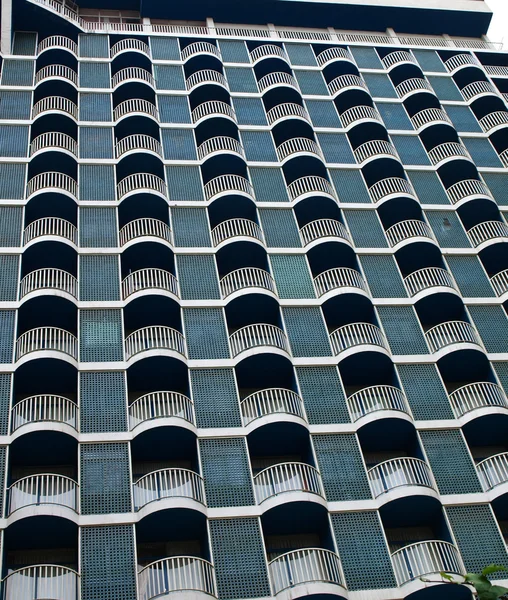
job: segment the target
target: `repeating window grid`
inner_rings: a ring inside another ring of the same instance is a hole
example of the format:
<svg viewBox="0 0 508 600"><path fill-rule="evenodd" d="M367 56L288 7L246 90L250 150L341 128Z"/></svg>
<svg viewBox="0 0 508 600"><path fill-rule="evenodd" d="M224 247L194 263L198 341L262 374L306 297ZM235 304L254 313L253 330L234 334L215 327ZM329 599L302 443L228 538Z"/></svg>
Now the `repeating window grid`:
<svg viewBox="0 0 508 600"><path fill-rule="evenodd" d="M0 373L0 435L8 435L10 431L11 406L12 400L12 388L14 375L11 373Z"/></svg>
<svg viewBox="0 0 508 600"><path fill-rule="evenodd" d="M78 137L79 159L114 159L114 130L110 127L78 127Z"/></svg>
<svg viewBox="0 0 508 600"><path fill-rule="evenodd" d="M346 396L339 370L334 366L297 366L295 369L296 375L295 379L298 393L303 400L305 412L310 423L314 425L344 423L350 423L351 421L346 402ZM316 449L312 446L314 454Z"/></svg>
<svg viewBox="0 0 508 600"><path fill-rule="evenodd" d="M354 246L357 248L387 248L388 244L386 238L377 210L357 209L344 209L343 212L345 221L351 234Z"/></svg>
<svg viewBox="0 0 508 600"><path fill-rule="evenodd" d="M290 346L292 355L296 358L305 357L326 357L332 355L327 325L321 307L291 307L287 306L282 308L281 315L282 328L286 335Z"/></svg>
<svg viewBox="0 0 508 600"><path fill-rule="evenodd" d="M20 60L4 59L2 68L0 85L4 86L27 87L33 87L36 63L34 60Z"/></svg>
<svg viewBox="0 0 508 600"><path fill-rule="evenodd" d="M472 297L482 297L486 298L491 297L495 297L495 293L490 282L490 279L485 269L484 265L478 256L459 256L449 255L443 258L448 266L448 268L456 282L463 298ZM469 282L462 279L462 277L466 277L474 275ZM462 266L462 272L458 276L458 269ZM466 293L473 290L474 294ZM464 264L460 265L461 261Z"/></svg>
<svg viewBox="0 0 508 600"><path fill-rule="evenodd" d="M240 412L240 395L234 369L226 368L207 368L205 369L190 369L189 373L191 385L191 396L193 400L195 409L197 426L204 428L233 427L242 427Z"/></svg>
<svg viewBox="0 0 508 600"><path fill-rule="evenodd" d="M363 204L371 204L372 200L368 192L368 187L361 169L356 169L353 164L346 169L329 169L330 179L334 187L340 203L348 203L351 196L354 187L354 203ZM348 188L345 194L342 193L346 187ZM344 181L346 172L348 181Z"/></svg>
<svg viewBox="0 0 508 600"><path fill-rule="evenodd" d="M375 310L377 314L379 326L387 339L392 355L421 355L429 353L427 344L422 325L413 306L376 306Z"/></svg>
<svg viewBox="0 0 508 600"><path fill-rule="evenodd" d="M175 61L180 61L181 59L180 50L177 38L165 37L149 36L149 45L151 50L151 54L154 60Z"/></svg>
<svg viewBox="0 0 508 600"><path fill-rule="evenodd" d="M407 292L403 282L403 277L397 262L392 254L387 255L375 254L364 254L358 257L358 262L359 270L373 298L407 298Z"/></svg>
<svg viewBox="0 0 508 600"><path fill-rule="evenodd" d="M482 341L485 348L488 353L504 353L508 352L508 319L505 311L503 307L498 305L478 305L467 305L465 308L469 321L476 329Z"/></svg>
<svg viewBox="0 0 508 600"><path fill-rule="evenodd" d="M188 96L178 95L169 95L156 94L156 104L160 118L161 125L166 123L177 124L191 124L191 111ZM163 131L162 126L161 128L161 134ZM174 118L170 118L172 114Z"/></svg>
<svg viewBox="0 0 508 600"><path fill-rule="evenodd" d="M110 90L112 86L111 77L111 66L109 62L86 62L78 61L78 84L80 88L93 89Z"/></svg>

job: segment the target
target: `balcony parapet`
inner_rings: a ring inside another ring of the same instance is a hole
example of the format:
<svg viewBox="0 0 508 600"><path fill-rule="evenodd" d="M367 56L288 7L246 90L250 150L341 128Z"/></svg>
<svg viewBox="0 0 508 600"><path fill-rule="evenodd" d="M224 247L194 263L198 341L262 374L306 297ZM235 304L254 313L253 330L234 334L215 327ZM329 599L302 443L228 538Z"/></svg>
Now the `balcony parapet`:
<svg viewBox="0 0 508 600"><path fill-rule="evenodd" d="M224 299L235 292L243 289L252 288L261 288L276 294L275 282L270 274L263 269L251 267L246 267L232 271L220 279L221 294Z"/></svg>
<svg viewBox="0 0 508 600"><path fill-rule="evenodd" d="M155 419L166 418L176 418L181 419L195 426L194 408L192 400L183 394L171 391L159 391L146 394L136 399L129 407L129 421L131 430L144 423Z"/></svg>
<svg viewBox="0 0 508 600"><path fill-rule="evenodd" d="M449 159L466 159L472 161L470 154L463 144L454 142L448 142L441 144L428 151L428 155L434 167L445 161Z"/></svg>
<svg viewBox="0 0 508 600"><path fill-rule="evenodd" d="M338 238L351 244L351 238L345 226L340 221L333 219L318 219L305 224L300 230L300 234L304 247L316 240L324 238Z"/></svg>
<svg viewBox="0 0 508 600"><path fill-rule="evenodd" d="M345 60L351 62L352 64L356 64L353 56L349 50L337 46L335 47L329 48L319 53L316 57L316 59L320 67L322 68L326 65L335 60Z"/></svg>
<svg viewBox="0 0 508 600"><path fill-rule="evenodd" d="M30 330L24 333L17 339L16 346L16 361L29 353L37 351L55 351L65 353L77 361L78 355L78 344L77 339L74 335L67 331L56 327L38 327Z"/></svg>
<svg viewBox="0 0 508 600"><path fill-rule="evenodd" d="M179 468L165 468L147 474L136 481L133 485L133 493L134 507L136 512L149 503L167 498L188 498L205 505L205 497L203 479L200 475L191 470Z"/></svg>
<svg viewBox="0 0 508 600"><path fill-rule="evenodd" d="M71 83L76 87L78 83L77 73L72 69L66 66L59 64L53 64L41 68L35 75L35 86L47 79L52 79L54 78L63 79Z"/></svg>
<svg viewBox="0 0 508 600"><path fill-rule="evenodd" d="M111 80L111 87L115 88L122 83L130 81L141 81L148 84L155 89L155 81L152 74L146 69L139 67L127 67L115 73Z"/></svg>
<svg viewBox="0 0 508 600"><path fill-rule="evenodd" d="M453 56L445 61L444 60L444 64L449 73L452 73L459 69L463 67L475 66L481 69L482 67L480 62L474 55L467 53L461 53Z"/></svg>
<svg viewBox="0 0 508 600"><path fill-rule="evenodd" d="M186 87L187 91L191 91L198 86L204 84L217 84L222 86L227 90L229 89L227 81L223 74L218 71L210 69L206 69L195 72L186 79Z"/></svg>
<svg viewBox="0 0 508 600"><path fill-rule="evenodd" d="M245 159L245 155L244 150L239 141L234 138L225 136L216 136L205 141L197 148L197 152L199 160L203 160L211 155L218 153L232 153L244 159Z"/></svg>
<svg viewBox="0 0 508 600"><path fill-rule="evenodd" d="M362 90L370 93L367 85L361 76L350 74L346 74L337 77L327 84L330 95L333 97L344 91L353 89Z"/></svg>
<svg viewBox="0 0 508 600"><path fill-rule="evenodd" d="M133 239L146 236L160 238L171 244L172 243L171 228L165 223L157 219L149 218L141 218L130 222L121 228L119 234L120 246L123 246Z"/></svg>
<svg viewBox="0 0 508 600"><path fill-rule="evenodd" d="M163 269L155 268L144 268L133 272L123 279L122 284L122 296L124 300L136 292L149 289L158 289L166 291L179 298L178 286L178 282L175 276L171 273Z"/></svg>
<svg viewBox="0 0 508 600"><path fill-rule="evenodd" d="M503 221L485 221L474 226L467 231L468 236L475 247L479 246L485 242L501 238L508 239L508 225Z"/></svg>
<svg viewBox="0 0 508 600"><path fill-rule="evenodd" d="M310 124L311 122L310 115L304 107L295 103L283 103L275 106L267 112L267 119L270 126L285 118L298 118L304 120Z"/></svg>
<svg viewBox="0 0 508 600"><path fill-rule="evenodd" d="M254 199L254 190L249 180L242 176L231 174L227 174L216 177L205 184L204 189L206 200L210 201L216 197L223 194L231 194L240 193Z"/></svg>
<svg viewBox="0 0 508 600"><path fill-rule="evenodd" d="M67 477L61 475L44 473L44 474L31 475L17 480L8 488L8 496L9 500L8 513L10 515L15 511L23 507L44 504L54 504L66 507L76 512L79 512L79 485L73 480Z"/></svg>
<svg viewBox="0 0 508 600"><path fill-rule="evenodd" d="M347 398L347 405L353 421L354 422L365 416L378 411L395 411L404 413L410 415L410 413L405 395L399 388L387 385L380 385L365 388L356 392Z"/></svg>
<svg viewBox="0 0 508 600"><path fill-rule="evenodd" d="M500 153L499 156L500 159L502 163L505 168L508 168L508 149L506 149Z"/></svg>
<svg viewBox="0 0 508 600"><path fill-rule="evenodd" d="M330 339L333 351L336 356L349 349L354 347L367 345L380 347L389 352L389 348L385 336L378 326L368 323L360 323L353 323L342 326L330 333Z"/></svg>
<svg viewBox="0 0 508 600"><path fill-rule="evenodd" d="M190 44L184 48L181 52L181 58L184 62L193 57L199 55L211 55L215 57L219 60L222 60L220 52L216 45L209 42L202 41L198 41Z"/></svg>
<svg viewBox="0 0 508 600"><path fill-rule="evenodd" d="M399 195L408 196L416 200L417 199L416 194L412 185L408 180L398 177L392 177L384 179L377 182L367 189L374 203L380 202L381 200L385 200L390 197Z"/></svg>
<svg viewBox="0 0 508 600"><path fill-rule="evenodd" d="M23 235L23 241L25 245L36 238L47 236L61 237L68 240L77 246L78 242L78 235L77 228L67 220L55 217L44 217L32 222L25 228Z"/></svg>
<svg viewBox="0 0 508 600"><path fill-rule="evenodd" d="M454 545L447 542L435 540L436 541L423 541L408 545L394 552L391 556L398 585L401 586L411 581L427 575L445 573L453 575L459 575L464 573L464 568L458 550Z"/></svg>
<svg viewBox="0 0 508 600"><path fill-rule="evenodd" d="M63 49L67 50L73 54L77 57L78 53L78 47L76 43L71 39L65 36L59 35L52 35L54 36L49 36L40 41L37 47L37 56L47 50Z"/></svg>
<svg viewBox="0 0 508 600"><path fill-rule="evenodd" d="M149 135L143 134L134 134L123 138L116 143L115 148L116 157L119 158L128 152L135 151L141 151L145 150L158 155L162 160L163 154L162 146L159 141Z"/></svg>
<svg viewBox="0 0 508 600"><path fill-rule="evenodd" d="M485 133L489 133L490 132L498 127L508 126L508 111L496 111L486 115L481 119L479 119L479 123Z"/></svg>
<svg viewBox="0 0 508 600"><path fill-rule="evenodd" d="M435 490L435 486L430 468L425 461L410 457L404 457L387 460L380 463L368 470L368 475L369 481L374 498L377 498L386 493L398 487L413 486L430 488Z"/></svg>
<svg viewBox="0 0 508 600"><path fill-rule="evenodd" d="M307 421L305 414L302 400L300 396L291 390L282 388L269 388L251 394L243 399L240 404L243 424L245 427L259 418L282 414L294 416Z"/></svg>
<svg viewBox="0 0 508 600"><path fill-rule="evenodd" d="M376 158L384 158L388 156L399 160L399 157L395 147L393 144L384 140L372 140L362 144L354 150L354 155L356 160L360 165L371 159Z"/></svg>
<svg viewBox="0 0 508 600"><path fill-rule="evenodd" d="M368 294L368 288L361 274L355 269L341 267L339 268L332 268L320 274L314 278L314 282L318 298L333 290L343 288L354 288L359 289Z"/></svg>
<svg viewBox="0 0 508 600"><path fill-rule="evenodd" d="M494 201L488 187L481 181L473 179L463 180L456 183L446 189L447 194L453 205L457 204L463 200L481 197L485 197L493 201Z"/></svg>
<svg viewBox="0 0 508 600"><path fill-rule="evenodd" d="M508 77L508 67L506 66L488 65L484 65L483 67L487 74L488 74L495 77Z"/></svg>
<svg viewBox="0 0 508 600"><path fill-rule="evenodd" d="M292 201L295 201L307 195L316 195L325 194L335 200L336 200L335 192L330 182L326 179L322 177L313 175L299 178L288 185L288 191Z"/></svg>
<svg viewBox="0 0 508 600"><path fill-rule="evenodd" d="M259 225L250 219L236 218L225 221L215 226L211 231L212 242L215 247L227 240L238 237L247 237L252 238L264 243L263 233Z"/></svg>
<svg viewBox="0 0 508 600"><path fill-rule="evenodd" d="M230 340L233 357L235 357L247 350L262 347L270 347L279 349L290 355L290 353L288 341L285 332L278 327L270 324L255 324L248 325L239 329L230 335Z"/></svg>
<svg viewBox="0 0 508 600"><path fill-rule="evenodd" d="M26 598L50 598L53 600L78 600L79 596L80 578L77 572L69 568L57 565L45 564L40 564L21 568L8 574L3 581L4 596L4 600L20 600L20 591L23 590Z"/></svg>
<svg viewBox="0 0 508 600"><path fill-rule="evenodd" d="M457 389L449 395L451 405L456 417L459 418L473 411L478 409L496 407L508 409L508 401L502 388L496 384L489 382L479 382L465 385Z"/></svg>
<svg viewBox="0 0 508 600"><path fill-rule="evenodd" d="M467 103L479 97L486 95L490 95L499 96L499 92L494 86L494 85L487 81L477 81L469 84L460 90Z"/></svg>
<svg viewBox="0 0 508 600"><path fill-rule="evenodd" d="M425 332L425 337L430 347L432 352L436 352L450 345L467 343L476 345L483 349L483 344L476 330L470 323L463 321L449 321L435 326Z"/></svg>
<svg viewBox="0 0 508 600"><path fill-rule="evenodd" d="M500 485L508 482L508 453L504 452L499 454L494 455L478 463L476 466L477 471L484 491L487 492Z"/></svg>
<svg viewBox="0 0 508 600"><path fill-rule="evenodd" d="M185 357L186 353L184 336L177 330L167 326L156 326L143 327L137 330L128 335L125 340L125 345L126 359L128 360L140 352L157 349L161 349L173 351Z"/></svg>
<svg viewBox="0 0 508 600"><path fill-rule="evenodd" d="M355 106L340 114L340 119L344 128L349 128L350 126L358 124L364 121L375 121L382 124L383 122L380 114L377 109L367 105Z"/></svg>
<svg viewBox="0 0 508 600"><path fill-rule="evenodd" d="M272 497L285 493L292 492L302 492L314 494L324 497L322 482L320 472L312 466L304 463L294 462L288 462L274 465L264 469L254 476L253 480L257 501L260 504Z"/></svg>
<svg viewBox="0 0 508 600"><path fill-rule="evenodd" d="M139 52L145 55L150 58L151 56L150 49L148 45L144 42L140 40L133 38L127 38L121 40L113 45L110 50L110 56L112 59L121 53L127 51L134 51Z"/></svg>
<svg viewBox="0 0 508 600"><path fill-rule="evenodd" d="M151 117L157 121L159 121L159 114L156 106L150 102L146 100L138 98L134 98L122 102L114 109L113 114L114 120L117 121L126 115L139 114L143 114Z"/></svg>
<svg viewBox="0 0 508 600"><path fill-rule="evenodd" d="M78 108L75 103L62 96L48 96L36 102L32 109L32 119L35 119L39 115L46 112L52 112L52 111L65 113L65 114L70 116L76 120L78 119Z"/></svg>
<svg viewBox="0 0 508 600"><path fill-rule="evenodd" d="M54 268L43 268L31 272L24 276L20 283L20 290L19 295L20 299L30 293L38 290L51 289L60 291L69 294L76 299L78 295L78 281L74 276L66 271Z"/></svg>
<svg viewBox="0 0 508 600"><path fill-rule="evenodd" d="M324 161L325 160L321 149L315 141L308 138L300 137L296 138L292 138L282 143L276 148L278 157L280 162L283 162L291 156L301 154L311 154L319 158Z"/></svg>
<svg viewBox="0 0 508 600"><path fill-rule="evenodd" d="M413 64L419 67L419 64L410 52L402 50L398 50L389 53L385 57L381 59L384 66L386 70L389 70L396 66L403 64Z"/></svg>
<svg viewBox="0 0 508 600"><path fill-rule="evenodd" d="M264 44L257 47L250 52L250 58L252 63L254 64L258 61L265 58L277 58L281 59L285 61L289 64L289 59L286 53L283 48L274 44Z"/></svg>
<svg viewBox="0 0 508 600"><path fill-rule="evenodd" d="M417 113L410 119L415 130L419 131L428 125L443 124L449 125L453 127L453 123L444 110L439 108L427 108Z"/></svg>
<svg viewBox="0 0 508 600"><path fill-rule="evenodd" d="M56 148L65 150L77 157L78 151L78 143L70 136L60 132L47 132L49 133L44 133L38 136L31 142L30 147L29 155L32 156L39 151L50 148L52 149Z"/></svg>
<svg viewBox="0 0 508 600"><path fill-rule="evenodd" d="M415 219L411 219L395 223L385 231L386 236L391 247L395 247L400 243L407 240L417 238L426 238L435 242L435 237L430 227L423 221Z"/></svg>
<svg viewBox="0 0 508 600"><path fill-rule="evenodd" d="M395 89L399 97L399 98L403 99L412 93L425 92L435 93L430 83L426 79L422 78L411 78L403 81L395 87Z"/></svg>
<svg viewBox="0 0 508 600"><path fill-rule="evenodd" d="M167 187L165 181L159 177L150 173L136 173L123 178L117 185L117 194L119 201L128 194L133 192L138 193L146 190L156 192L166 198L167 198Z"/></svg>
<svg viewBox="0 0 508 600"><path fill-rule="evenodd" d="M444 287L459 291L451 274L446 269L435 267L428 267L416 271L405 277L404 282L410 296L412 297L416 295L420 292L426 290L436 287Z"/></svg>
<svg viewBox="0 0 508 600"><path fill-rule="evenodd" d="M192 109L191 117L194 124L198 123L202 119L209 117L227 117L236 123L237 122L236 115L233 108L225 102L213 100L215 101L207 101L200 104L193 110Z"/></svg>
<svg viewBox="0 0 508 600"><path fill-rule="evenodd" d="M291 87L296 90L300 91L298 84L296 80L293 76L288 74L284 72L273 72L268 74L261 78L258 82L258 87L261 92L264 92L270 88L274 86L278 86L283 85Z"/></svg>
<svg viewBox="0 0 508 600"><path fill-rule="evenodd" d="M508 292L508 268L498 273L490 278L490 281L497 295L497 296L501 296L507 292Z"/></svg>
<svg viewBox="0 0 508 600"><path fill-rule="evenodd" d="M56 189L64 191L72 195L76 200L78 196L78 184L72 177L60 172L51 171L38 174L28 181L26 191L28 197L38 192L46 190Z"/></svg>
<svg viewBox="0 0 508 600"><path fill-rule="evenodd" d="M26 398L15 404L12 408L11 426L13 433L22 426L30 424L44 422L63 423L77 430L78 426L78 407L76 403L64 397L56 395L38 395Z"/></svg>

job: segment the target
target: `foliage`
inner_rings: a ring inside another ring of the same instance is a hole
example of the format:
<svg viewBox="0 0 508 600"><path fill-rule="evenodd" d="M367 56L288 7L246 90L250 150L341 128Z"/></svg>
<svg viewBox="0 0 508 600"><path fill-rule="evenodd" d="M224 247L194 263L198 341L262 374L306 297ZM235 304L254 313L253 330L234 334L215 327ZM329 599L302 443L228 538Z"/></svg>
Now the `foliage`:
<svg viewBox="0 0 508 600"><path fill-rule="evenodd" d="M498 600L504 598L508 599L508 588L501 586L492 584L487 575L497 572L507 570L505 566L492 564L484 568L480 574L472 573L468 573L459 580L455 577L442 571L440 574L445 583L469 586L475 591L473 592L478 600ZM430 580L422 578L422 581L431 582Z"/></svg>

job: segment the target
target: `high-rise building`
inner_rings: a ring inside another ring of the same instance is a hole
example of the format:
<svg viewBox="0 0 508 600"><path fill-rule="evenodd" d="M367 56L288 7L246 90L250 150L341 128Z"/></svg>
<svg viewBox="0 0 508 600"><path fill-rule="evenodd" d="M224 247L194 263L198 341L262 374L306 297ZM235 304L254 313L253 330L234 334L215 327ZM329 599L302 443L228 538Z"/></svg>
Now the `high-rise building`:
<svg viewBox="0 0 508 600"><path fill-rule="evenodd" d="M0 169L0 543L2 600L248 600L347 600L465 600L472 597L467 587L422 581L508 563L508 62L508 54L485 37L491 13L482 0L267 0L262 2L115 0L1 0Z"/></svg>

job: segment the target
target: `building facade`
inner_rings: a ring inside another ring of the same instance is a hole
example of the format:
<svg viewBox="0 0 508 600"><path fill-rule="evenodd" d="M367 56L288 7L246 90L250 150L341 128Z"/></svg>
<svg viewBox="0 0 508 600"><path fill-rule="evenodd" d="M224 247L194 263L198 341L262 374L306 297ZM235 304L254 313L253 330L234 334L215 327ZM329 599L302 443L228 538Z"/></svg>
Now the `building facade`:
<svg viewBox="0 0 508 600"><path fill-rule="evenodd" d="M3 600L291 599L428 600L472 598L466 587L422 582L421 575L437 581L442 570L455 576L494 563L508 566L508 224L508 54L484 37L489 14L483 2L470 0L426 1L412 8L390 0L352 3L262 2L259 10L275 11L279 25L259 25L263 16L217 2L216 14L244 20L222 23L196 1L169 8L183 22L161 13L163 4L106 8L52 0L2 0L0 104L0 540ZM372 20L387 29L373 32ZM337 28L341 17L351 30ZM311 28L300 27L306 13Z"/></svg>

